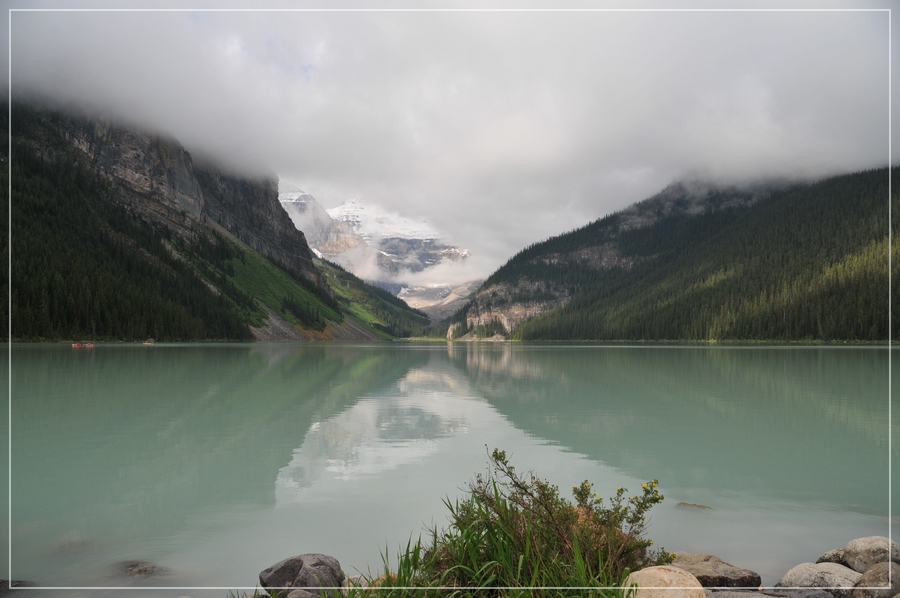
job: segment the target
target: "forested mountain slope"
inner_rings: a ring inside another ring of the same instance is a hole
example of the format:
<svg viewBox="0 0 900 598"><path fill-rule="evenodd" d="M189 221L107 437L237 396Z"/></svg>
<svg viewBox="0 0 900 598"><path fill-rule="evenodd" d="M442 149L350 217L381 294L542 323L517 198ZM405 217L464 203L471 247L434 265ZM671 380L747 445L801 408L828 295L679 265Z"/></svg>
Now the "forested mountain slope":
<svg viewBox="0 0 900 598"><path fill-rule="evenodd" d="M11 290L13 340L329 340L376 340L409 333L407 323L422 327L421 314L395 305L396 325L375 326L366 308L356 308L357 315L349 314L351 303L342 299L315 264L304 238L278 204L276 182L229 175L213 165L195 166L190 155L177 142L103 123L14 104L12 124L12 156L7 156L7 142L0 147L3 160L12 159L12 286ZM377 288L359 290L375 307L382 307ZM5 336L8 319L4 312L2 322ZM8 280L4 260L2 278ZM10 241L4 225L4 242Z"/></svg>
<svg viewBox="0 0 900 598"><path fill-rule="evenodd" d="M812 184L761 185L741 189L682 183L672 185L657 196L576 230L524 249L487 280L473 302L455 316L451 335L505 333L516 339L669 340L887 340L888 332L888 172L887 168L829 178ZM895 221L898 210L898 194L894 189L892 200Z"/></svg>

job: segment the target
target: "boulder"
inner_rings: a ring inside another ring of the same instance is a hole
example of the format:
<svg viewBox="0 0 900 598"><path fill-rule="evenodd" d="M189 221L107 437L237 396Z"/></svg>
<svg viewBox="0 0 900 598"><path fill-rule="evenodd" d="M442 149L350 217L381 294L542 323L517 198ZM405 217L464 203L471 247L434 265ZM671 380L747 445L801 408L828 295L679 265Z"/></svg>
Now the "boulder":
<svg viewBox="0 0 900 598"><path fill-rule="evenodd" d="M259 575L259 580L262 587L271 595L280 595L284 596L287 591L287 598L310 598L304 594L313 596L324 595L330 595L332 588L340 588L345 577L338 561L330 556L319 554L305 554L288 558L265 569Z"/></svg>
<svg viewBox="0 0 900 598"><path fill-rule="evenodd" d="M850 598L890 598L900 592L900 565L893 562L880 562L869 568L859 579L852 593Z"/></svg>
<svg viewBox="0 0 900 598"><path fill-rule="evenodd" d="M843 548L843 556L847 566L860 573L864 573L872 566L877 563L890 561L900 563L900 545L883 536L871 536L852 540Z"/></svg>
<svg viewBox="0 0 900 598"><path fill-rule="evenodd" d="M827 563L804 563L796 566L789 570L774 587L826 588L836 598L849 598L854 587L862 574L842 565L835 563L825 562Z"/></svg>
<svg viewBox="0 0 900 598"><path fill-rule="evenodd" d="M686 570L695 576L703 587L759 588L761 584L761 579L760 575L752 571L740 568L725 562L713 554L701 554L681 552L675 552L675 559L670 565Z"/></svg>
<svg viewBox="0 0 900 598"><path fill-rule="evenodd" d="M844 549L835 549L827 552L818 559L815 563L823 563L828 562L835 563L847 566L847 564L844 558Z"/></svg>
<svg viewBox="0 0 900 598"><path fill-rule="evenodd" d="M800 589L784 590L776 591L768 588L757 591L737 590L718 590L706 589L707 598L770 598L774 597L783 598L833 598L832 594L824 590L818 589Z"/></svg>
<svg viewBox="0 0 900 598"><path fill-rule="evenodd" d="M669 565L664 565L644 568L629 575L623 587L627 588L634 584L638 586L637 591L632 598L707 598L703 588L695 576L685 570Z"/></svg>

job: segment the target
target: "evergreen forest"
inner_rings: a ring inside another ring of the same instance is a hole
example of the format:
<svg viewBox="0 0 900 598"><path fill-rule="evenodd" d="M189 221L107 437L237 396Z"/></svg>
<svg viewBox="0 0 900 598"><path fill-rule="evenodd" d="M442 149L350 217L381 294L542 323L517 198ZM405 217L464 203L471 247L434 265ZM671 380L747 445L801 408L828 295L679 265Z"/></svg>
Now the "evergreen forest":
<svg viewBox="0 0 900 598"><path fill-rule="evenodd" d="M506 333L518 340L782 341L886 341L889 323L889 212L896 230L899 203L896 186L889 197L889 175L895 179L900 170L886 168L832 177L815 183L787 185L748 207L712 209L697 214L675 209L644 227L623 228L624 213L612 214L585 227L526 248L484 282L483 289L500 286L510 290L508 296L492 301L486 297L481 301L498 309L511 302L546 302L557 305ZM603 245L612 247L625 265L601 269L577 257L578 251ZM896 293L899 269L893 262L891 284ZM472 303L454 317L461 323ZM897 336L896 321L891 330Z"/></svg>

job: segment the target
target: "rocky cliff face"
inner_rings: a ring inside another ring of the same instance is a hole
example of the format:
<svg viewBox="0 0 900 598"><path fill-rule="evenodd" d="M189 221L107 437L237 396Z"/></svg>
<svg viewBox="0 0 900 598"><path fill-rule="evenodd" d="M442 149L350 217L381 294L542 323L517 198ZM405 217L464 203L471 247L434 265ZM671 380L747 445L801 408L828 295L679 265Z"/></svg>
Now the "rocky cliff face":
<svg viewBox="0 0 900 598"><path fill-rule="evenodd" d="M321 275L312 262L312 253L302 232L297 230L278 200L277 180L273 178L248 179L231 176L214 166L203 165L194 168L194 172L203 191L206 202L206 215L256 251L306 276L313 281L321 282Z"/></svg>
<svg viewBox="0 0 900 598"><path fill-rule="evenodd" d="M488 285L478 291L472 304L466 312L466 323L468 328L488 325L494 322L500 322L508 333L525 321L539 315L544 311L557 305L568 296L565 289L556 287L545 281L532 281L526 278L520 278L514 282L506 282Z"/></svg>
<svg viewBox="0 0 900 598"><path fill-rule="evenodd" d="M110 125L109 123L79 119L74 117L63 117L60 122L60 132L67 141L85 154L92 167L104 173L118 184L124 202L132 209L150 220L166 225L177 234L189 238L197 234L198 225L205 224L203 192L193 172L193 162L189 153L175 141L148 134Z"/></svg>
<svg viewBox="0 0 900 598"><path fill-rule="evenodd" d="M214 223L262 254L317 283L324 284L318 271L313 265L311 252L302 233L296 229L278 201L277 181L273 178L248 178L232 175L213 165L195 163L190 154L175 140L103 122L63 115L58 123L62 137L85 154L92 167L107 175L118 187L122 201L133 213L146 220L164 225L177 235L189 240L207 234L207 225Z"/></svg>

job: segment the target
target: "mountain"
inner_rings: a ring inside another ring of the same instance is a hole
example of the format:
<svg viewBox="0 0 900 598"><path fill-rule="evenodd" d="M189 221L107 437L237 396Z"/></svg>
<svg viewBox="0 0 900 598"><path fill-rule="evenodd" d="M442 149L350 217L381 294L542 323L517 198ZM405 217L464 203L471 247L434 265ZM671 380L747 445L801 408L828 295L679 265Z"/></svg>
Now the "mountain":
<svg viewBox="0 0 900 598"><path fill-rule="evenodd" d="M401 286L397 291L397 297L403 300L411 307L421 311L437 322L447 319L467 303L482 284L483 280L475 280L456 285L426 286Z"/></svg>
<svg viewBox="0 0 900 598"><path fill-rule="evenodd" d="M313 196L293 186L286 186L281 189L279 200L297 228L304 232L312 248L320 257L339 264L367 280L390 284L394 283L397 275L404 273L417 273L434 266L445 260L462 261L468 257L467 251L441 242L437 231L424 220L411 219L358 199L351 199L335 208L325 210Z"/></svg>
<svg viewBox="0 0 900 598"><path fill-rule="evenodd" d="M312 250L318 257L343 267L360 277L402 299L412 307L420 310L435 321L441 321L451 315L463 305L481 281L470 281L463 283L430 284L425 287L406 280L445 261L462 262L468 258L468 251L441 242L437 231L423 219L411 219L358 199L351 199L332 209L325 210L313 196L294 186L284 185L280 187L279 200L297 228L304 233Z"/></svg>
<svg viewBox="0 0 900 598"><path fill-rule="evenodd" d="M888 169L882 169L833 177L813 183L763 183L733 187L696 180L674 183L653 197L573 231L525 248L487 279L473 300L454 315L448 337L507 335L522 340L845 340L862 341L885 340L888 336ZM900 214L896 190L891 198L894 214Z"/></svg>
<svg viewBox="0 0 900 598"><path fill-rule="evenodd" d="M275 177L250 178L231 174L215 164L196 161L176 140L104 121L14 103L11 122L12 156L6 156L6 143L0 150L12 165L12 237L3 240L10 245L12 260L12 337L17 340L140 340L150 337L160 340L373 340L393 337L392 331L421 326L422 314L407 309L393 318L404 325L371 325L379 319L364 306L352 305L317 266L305 238L279 204ZM355 293L379 309L388 309L378 289L365 285Z"/></svg>
<svg viewBox="0 0 900 598"><path fill-rule="evenodd" d="M282 206L291 219L296 229L303 232L312 250L321 258L335 260L343 253L349 250L368 246L367 241L356 233L352 225L332 218L313 196L296 187L287 186L279 194L279 200Z"/></svg>
<svg viewBox="0 0 900 598"><path fill-rule="evenodd" d="M467 250L457 248L440 242L438 232L424 219L412 219L384 209L376 205L366 203L359 199L350 199L339 206L326 211L337 221L350 225L357 234L370 246L378 250L375 254L379 269L384 273L396 274L403 271L418 272L436 265L444 260L455 261L465 260L468 256Z"/></svg>

